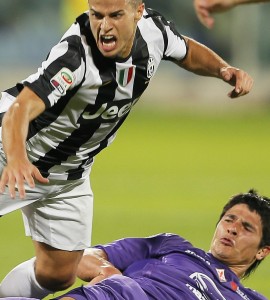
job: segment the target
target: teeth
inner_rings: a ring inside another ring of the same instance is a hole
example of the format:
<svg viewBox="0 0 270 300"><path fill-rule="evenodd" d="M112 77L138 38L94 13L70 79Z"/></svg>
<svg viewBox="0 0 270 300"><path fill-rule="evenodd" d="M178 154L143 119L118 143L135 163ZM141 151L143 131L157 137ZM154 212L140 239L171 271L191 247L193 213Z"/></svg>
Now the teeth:
<svg viewBox="0 0 270 300"><path fill-rule="evenodd" d="M102 38L106 40L112 39L114 37L112 36L103 36Z"/></svg>

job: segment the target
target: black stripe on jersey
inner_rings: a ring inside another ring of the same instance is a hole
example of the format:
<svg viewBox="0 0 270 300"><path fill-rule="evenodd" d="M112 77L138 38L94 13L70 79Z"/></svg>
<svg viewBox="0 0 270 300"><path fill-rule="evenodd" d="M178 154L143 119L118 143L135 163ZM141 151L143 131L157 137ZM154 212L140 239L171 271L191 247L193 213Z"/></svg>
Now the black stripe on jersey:
<svg viewBox="0 0 270 300"><path fill-rule="evenodd" d="M63 67L67 68L72 72L78 69L82 62L82 58L85 63L85 52L83 47L81 41L80 37L74 35L68 37L60 42L61 43L66 41L68 45L67 50L64 54L56 59L44 70L44 74L40 76L37 80L31 83L26 81L24 83L25 86L27 86L37 94L44 102L47 108L51 106L51 105L47 97L53 92L54 88L50 81Z"/></svg>
<svg viewBox="0 0 270 300"><path fill-rule="evenodd" d="M12 96L16 98L19 94L23 88L23 85L19 83L17 85L4 91L5 92ZM0 113L0 127L2 126L2 122L5 112L1 112L3 113Z"/></svg>
<svg viewBox="0 0 270 300"><path fill-rule="evenodd" d="M15 84L17 85L13 87L6 90L5 91L5 92L14 97L17 97L22 90L24 86L20 83L17 83L19 84Z"/></svg>
<svg viewBox="0 0 270 300"><path fill-rule="evenodd" d="M2 121L5 113L3 112L4 113L0 113L0 128L2 125Z"/></svg>
<svg viewBox="0 0 270 300"><path fill-rule="evenodd" d="M147 65L149 58L149 52L148 47L146 42L143 38L141 33L138 27L137 26L135 41L136 39L136 44L133 49L132 58L132 63L136 66L136 70L134 82L133 94L133 98L139 98L148 86L149 84L149 79L147 76Z"/></svg>

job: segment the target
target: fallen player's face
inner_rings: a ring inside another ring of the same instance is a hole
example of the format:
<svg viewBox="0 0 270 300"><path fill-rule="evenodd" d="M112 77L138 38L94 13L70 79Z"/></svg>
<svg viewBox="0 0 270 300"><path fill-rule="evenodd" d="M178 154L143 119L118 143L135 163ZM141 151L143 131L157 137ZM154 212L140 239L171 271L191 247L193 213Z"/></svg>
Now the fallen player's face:
<svg viewBox="0 0 270 300"><path fill-rule="evenodd" d="M132 48L135 33L138 20L141 18L143 11L145 5L141 4L136 8L131 4L129 0L89 0L89 9L90 11L89 16L91 29L96 41L99 51L106 57L116 57L125 58L129 55Z"/></svg>
<svg viewBox="0 0 270 300"><path fill-rule="evenodd" d="M211 244L211 253L218 259L226 263L229 267L238 266L244 266L251 265L256 259L260 259L260 251L259 247L262 236L262 229L261 218L255 211L251 212L246 204L237 204L227 211L227 212L218 224Z"/></svg>

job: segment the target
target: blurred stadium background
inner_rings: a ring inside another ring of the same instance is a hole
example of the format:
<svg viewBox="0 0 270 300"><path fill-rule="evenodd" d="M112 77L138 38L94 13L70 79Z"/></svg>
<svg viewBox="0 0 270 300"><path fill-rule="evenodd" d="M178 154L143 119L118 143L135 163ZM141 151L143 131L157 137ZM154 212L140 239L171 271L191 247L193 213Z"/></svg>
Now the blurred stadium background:
<svg viewBox="0 0 270 300"><path fill-rule="evenodd" d="M207 250L210 242L217 218L224 203L232 194L243 192L254 186L262 194L270 196L269 173L269 137L270 120L269 116L270 40L268 33L270 29L269 15L270 8L269 4L243 6L221 15L217 15L215 28L209 31L198 22L193 9L192 0L181 1L145 0L147 5L161 11L166 16L175 22L181 34L190 36L212 48L229 62L249 72L255 79L254 89L250 95L237 100L231 100L226 96L231 88L216 79L199 77L177 68L173 64L163 63L151 86L131 114L130 118L120 131L115 143L97 157L92 174L92 184L95 195L95 206L93 236L93 244L106 242L125 236L143 236L167 231L178 233L190 240L197 246ZM48 0L44 1L28 0L0 1L0 90L6 89L35 71L50 49L60 38L63 33L78 14L87 9L86 0ZM31 241L24 236L20 212L16 212L0 219L1 244L0 253L0 280L15 265L33 255ZM270 299L269 277L270 278L269 258L259 268L255 276L244 282L248 286L258 290Z"/></svg>

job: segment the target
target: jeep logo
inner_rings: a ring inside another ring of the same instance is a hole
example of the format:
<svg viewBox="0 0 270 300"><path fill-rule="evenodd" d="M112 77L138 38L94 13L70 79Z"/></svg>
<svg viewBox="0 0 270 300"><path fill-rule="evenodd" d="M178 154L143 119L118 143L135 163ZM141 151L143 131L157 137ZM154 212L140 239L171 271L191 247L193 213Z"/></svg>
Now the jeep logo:
<svg viewBox="0 0 270 300"><path fill-rule="evenodd" d="M93 112L85 112L82 114L82 118L86 120L93 120L101 117L101 121L113 122L127 114L131 109L133 105L136 102L137 98L134 102L131 100L126 101L122 101L106 103L102 104L97 110L92 113ZM122 103L124 102L125 104Z"/></svg>

